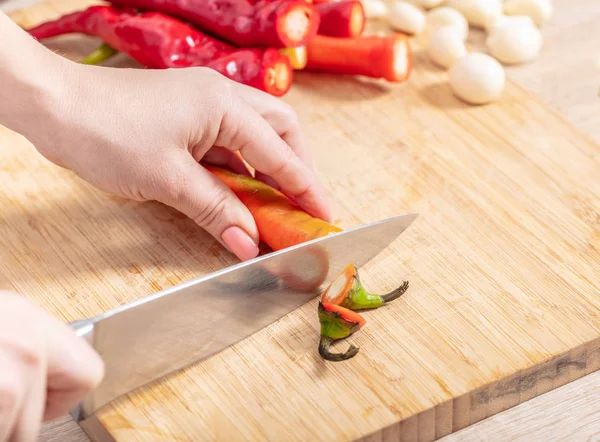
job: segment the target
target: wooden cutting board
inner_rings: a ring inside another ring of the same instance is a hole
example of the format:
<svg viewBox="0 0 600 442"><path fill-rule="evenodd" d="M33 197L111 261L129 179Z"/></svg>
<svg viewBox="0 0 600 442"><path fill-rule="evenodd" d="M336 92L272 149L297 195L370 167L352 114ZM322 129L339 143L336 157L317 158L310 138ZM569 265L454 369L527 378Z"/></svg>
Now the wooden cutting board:
<svg viewBox="0 0 600 442"><path fill-rule="evenodd" d="M405 278L412 284L405 296L384 308L365 314L369 325L349 340L362 348L358 356L342 364L324 363L317 354L318 330L316 300L238 344L194 366L113 403L85 423L89 436L96 440L136 441L261 440L430 440L441 437L600 368L600 181L600 148L533 97L509 81L503 99L491 105L470 108L453 97L445 82L445 75L417 53L413 77L404 85L390 85L382 82L301 73L285 101L293 105L300 116L339 225L346 228L400 214L418 212L421 216L389 249L362 270L364 283L374 291L386 291ZM65 321L93 315L236 262L234 258L186 218L159 204L128 201L106 195L44 160L22 136L0 129L0 287L16 290ZM88 4L69 0L49 2L11 15L21 25L30 26ZM98 45L97 39L70 35L47 45L77 61ZM131 66L124 56L108 65Z"/></svg>

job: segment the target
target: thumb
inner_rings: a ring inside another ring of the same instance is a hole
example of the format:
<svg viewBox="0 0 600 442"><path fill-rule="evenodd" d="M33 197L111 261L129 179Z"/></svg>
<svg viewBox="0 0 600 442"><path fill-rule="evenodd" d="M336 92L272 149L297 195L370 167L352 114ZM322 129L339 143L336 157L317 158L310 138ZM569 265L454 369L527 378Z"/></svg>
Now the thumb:
<svg viewBox="0 0 600 442"><path fill-rule="evenodd" d="M186 151L181 151L182 155L176 163L174 171L172 166L163 174L165 178L157 193L157 200L182 212L203 228L231 252L243 261L251 259L258 255L259 234L253 217L250 212L228 187L210 172L205 169Z"/></svg>

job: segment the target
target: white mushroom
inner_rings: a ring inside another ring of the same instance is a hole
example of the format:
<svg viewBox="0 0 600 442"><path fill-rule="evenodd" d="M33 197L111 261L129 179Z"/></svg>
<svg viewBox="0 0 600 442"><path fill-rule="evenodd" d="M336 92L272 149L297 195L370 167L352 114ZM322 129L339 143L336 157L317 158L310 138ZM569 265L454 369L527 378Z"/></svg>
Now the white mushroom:
<svg viewBox="0 0 600 442"><path fill-rule="evenodd" d="M518 19L509 19L493 28L486 39L486 44L489 54L504 64L516 64L530 61L538 56L542 46L542 35L540 30L534 25L532 20L525 16L523 16Z"/></svg>
<svg viewBox="0 0 600 442"><path fill-rule="evenodd" d="M395 1L389 9L388 20L390 26L397 31L403 32L409 34L418 34L423 30L425 23L425 14L417 7L410 3L402 1Z"/></svg>
<svg viewBox="0 0 600 442"><path fill-rule="evenodd" d="M367 19L380 19L384 17L388 14L388 9L385 3L381 0L362 0L361 3L363 7L364 12Z"/></svg>
<svg viewBox="0 0 600 442"><path fill-rule="evenodd" d="M553 7L550 0L508 0L503 6L504 12L506 15L519 16L524 15L530 17L538 27L542 27L546 23L553 13Z"/></svg>
<svg viewBox="0 0 600 442"><path fill-rule="evenodd" d="M471 53L462 57L453 64L448 73L450 87L455 95L462 100L471 104L486 104L499 98L503 91L505 83L505 73L501 64L489 55L481 53Z"/></svg>
<svg viewBox="0 0 600 442"><path fill-rule="evenodd" d="M456 9L464 15L470 25L477 27L483 28L486 22L495 16L499 16L502 15L502 4L501 0L448 0L448 5Z"/></svg>
<svg viewBox="0 0 600 442"><path fill-rule="evenodd" d="M456 9L447 6L443 6L433 9L427 13L425 18L427 31L432 31L436 28L443 26L450 25L455 26L458 33L464 41L468 36L469 27L466 18Z"/></svg>
<svg viewBox="0 0 600 442"><path fill-rule="evenodd" d="M458 59L467 54L466 47L464 41L452 25L447 25L435 29L432 34L427 47L427 56L437 65L448 70Z"/></svg>

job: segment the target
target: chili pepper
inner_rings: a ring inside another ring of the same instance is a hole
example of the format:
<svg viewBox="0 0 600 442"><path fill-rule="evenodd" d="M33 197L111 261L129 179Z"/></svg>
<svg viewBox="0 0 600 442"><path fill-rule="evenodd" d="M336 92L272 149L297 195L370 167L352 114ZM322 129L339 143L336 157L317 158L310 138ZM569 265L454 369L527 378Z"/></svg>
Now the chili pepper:
<svg viewBox="0 0 600 442"><path fill-rule="evenodd" d="M255 220L261 240L269 246L274 251L289 247L324 236L342 231L342 229L310 215L300 208L292 204L290 200L280 191L254 178L234 173L224 169L203 163L205 168L211 172L233 191L243 204L249 209Z"/></svg>
<svg viewBox="0 0 600 442"><path fill-rule="evenodd" d="M99 37L107 44L116 50L124 53L146 67L163 69L202 66L214 69L232 80L255 87L276 96L284 95L292 85L293 72L288 59L274 48L237 48L211 37L176 19L160 12L146 12L138 14L130 10L121 9L113 6L92 6L84 10L68 14L56 20L44 23L29 30L30 34L38 39L44 39L67 33L82 33Z"/></svg>
<svg viewBox="0 0 600 442"><path fill-rule="evenodd" d="M329 361L343 361L351 358L359 352L359 348L352 344L349 347L344 353L331 353L329 349L332 343L337 340L343 339L355 333L365 325L366 320L356 312L334 304L324 303L320 301L318 307L318 313L321 329L320 333L319 354L325 359Z"/></svg>
<svg viewBox="0 0 600 442"><path fill-rule="evenodd" d="M317 33L320 18L313 5L303 0L168 0L108 0L112 3L120 6L142 10L161 12L188 22L204 32L241 47L257 46L278 48L302 46Z"/></svg>
<svg viewBox="0 0 600 442"><path fill-rule="evenodd" d="M294 48L288 48L280 49L281 53L287 56L293 69L297 70L301 70L306 66L307 60L307 54L305 46L301 46Z"/></svg>
<svg viewBox="0 0 600 442"><path fill-rule="evenodd" d="M81 63L84 64L96 65L112 57L118 53L115 49L105 43L101 45L82 60Z"/></svg>
<svg viewBox="0 0 600 442"><path fill-rule="evenodd" d="M344 307L353 310L373 309L398 298L405 293L409 286L409 282L404 282L401 286L385 295L380 295L372 293L366 291L360 280L357 268L353 265L349 263L338 276L327 288L323 293L321 297L321 301Z"/></svg>
<svg viewBox="0 0 600 442"><path fill-rule="evenodd" d="M362 34L366 23L364 10L360 0L345 0L343 1L336 1L324 3L320 3L315 6L320 15L320 25L318 30L318 34L336 37L356 37Z"/></svg>
<svg viewBox="0 0 600 442"><path fill-rule="evenodd" d="M408 78L412 69L412 54L407 35L398 33L387 36L361 36L354 38L343 38L320 35L315 36L307 45L308 60L304 70L346 75L359 75L376 78L383 78L391 82L401 82Z"/></svg>

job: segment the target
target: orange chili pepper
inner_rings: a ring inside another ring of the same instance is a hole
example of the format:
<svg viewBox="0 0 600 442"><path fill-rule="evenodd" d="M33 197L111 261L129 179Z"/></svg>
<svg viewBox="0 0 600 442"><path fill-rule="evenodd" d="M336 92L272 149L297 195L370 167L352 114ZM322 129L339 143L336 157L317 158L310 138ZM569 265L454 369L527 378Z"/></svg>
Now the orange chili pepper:
<svg viewBox="0 0 600 442"><path fill-rule="evenodd" d="M321 336L319 344L319 353L325 360L332 361L341 361L349 359L358 353L359 348L351 344L349 348L343 353L331 353L329 350L332 343L336 340L343 339L355 333L365 325L366 321L362 316L355 312L338 305L319 302L318 309L319 319L321 327Z"/></svg>
<svg viewBox="0 0 600 442"><path fill-rule="evenodd" d="M255 220L259 233L260 239L274 251L289 247L321 237L340 232L342 229L318 218L312 216L294 204L280 191L254 178L235 173L212 165L203 164L204 167L212 173L231 189L244 205L249 209Z"/></svg>

